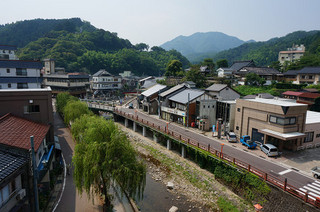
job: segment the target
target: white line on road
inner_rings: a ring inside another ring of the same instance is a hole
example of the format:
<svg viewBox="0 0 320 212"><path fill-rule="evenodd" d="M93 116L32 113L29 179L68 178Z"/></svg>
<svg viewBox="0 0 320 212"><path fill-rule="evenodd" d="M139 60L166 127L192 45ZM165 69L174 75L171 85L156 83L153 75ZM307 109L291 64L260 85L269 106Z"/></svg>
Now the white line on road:
<svg viewBox="0 0 320 212"><path fill-rule="evenodd" d="M53 212L55 212L55 211L61 200L62 196L64 192L66 180L66 167L65 169L66 165L65 160L63 154L61 153L64 165L64 180L61 194L60 195L59 199L55 206L53 210Z"/></svg>
<svg viewBox="0 0 320 212"><path fill-rule="evenodd" d="M319 196L320 198L320 192L311 188L307 186L304 186L302 187L313 192L317 195L315 196Z"/></svg>
<svg viewBox="0 0 320 212"><path fill-rule="evenodd" d="M280 175L283 175L292 171L291 169L286 169L288 170L285 170L281 172L277 173Z"/></svg>

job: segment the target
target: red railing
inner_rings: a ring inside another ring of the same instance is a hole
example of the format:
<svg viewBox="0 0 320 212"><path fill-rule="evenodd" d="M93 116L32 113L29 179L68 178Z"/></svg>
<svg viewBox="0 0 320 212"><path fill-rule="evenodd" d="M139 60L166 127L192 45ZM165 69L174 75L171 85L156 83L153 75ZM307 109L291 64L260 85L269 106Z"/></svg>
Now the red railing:
<svg viewBox="0 0 320 212"><path fill-rule="evenodd" d="M142 123L150 127L168 135L178 140L183 143L193 146L197 147L210 153L224 160L250 172L263 179L267 182L282 189L287 192L303 200L307 203L309 203L319 208L320 208L320 199L313 195L298 189L284 181L266 173L255 167L249 164L228 155L217 150L213 148L207 144L200 143L189 137L173 131L166 129L166 127L152 123L152 124L146 120L144 120L136 115L129 114L115 109L115 112L119 114L127 117Z"/></svg>

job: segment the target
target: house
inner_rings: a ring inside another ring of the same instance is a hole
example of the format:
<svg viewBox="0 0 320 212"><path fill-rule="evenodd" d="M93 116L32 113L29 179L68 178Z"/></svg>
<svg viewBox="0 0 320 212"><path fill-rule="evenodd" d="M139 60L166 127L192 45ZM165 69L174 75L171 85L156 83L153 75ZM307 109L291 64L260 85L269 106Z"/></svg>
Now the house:
<svg viewBox="0 0 320 212"><path fill-rule="evenodd" d="M234 70L230 68L226 67L219 67L221 68L217 69L217 73L219 78L224 78L222 77L231 78L233 74L233 72Z"/></svg>
<svg viewBox="0 0 320 212"><path fill-rule="evenodd" d="M311 148L316 147L320 147L320 114L319 112L307 111L307 115L306 119L305 130L306 137L304 139L303 144L299 149Z"/></svg>
<svg viewBox="0 0 320 212"><path fill-rule="evenodd" d="M102 69L95 73L92 77L91 87L94 92L99 92L103 93L121 89L122 87L122 77L113 75L106 71L107 70Z"/></svg>
<svg viewBox="0 0 320 212"><path fill-rule="evenodd" d="M195 125L198 116L200 116L200 111L202 107L200 107L200 102L203 101L213 100L213 98L201 90L193 89L186 89L168 98L169 102L168 106L161 106L161 118L165 120L170 121L176 122L188 126ZM215 102L211 102L209 106L206 107L212 107Z"/></svg>
<svg viewBox="0 0 320 212"><path fill-rule="evenodd" d="M250 73L254 73L258 75L260 76L258 77L264 78L266 81L265 85L269 85L274 81L278 80L278 75L282 74L277 70L273 68L263 67L244 67L235 73L241 77L241 79L239 82L239 84L244 84L245 78L246 75Z"/></svg>
<svg viewBox="0 0 320 212"><path fill-rule="evenodd" d="M0 60L0 89L26 89L41 88L41 84L42 80L40 76L40 71L42 68L42 63L39 61L34 61L14 60Z"/></svg>
<svg viewBox="0 0 320 212"><path fill-rule="evenodd" d="M144 90L153 86L156 84L157 84L156 81L155 77L151 76L144 78L140 80L139 80L138 84L140 89L144 89Z"/></svg>
<svg viewBox="0 0 320 212"><path fill-rule="evenodd" d="M292 99L297 100L299 95L300 95L304 92L289 91L285 91L287 92L283 92L282 95L283 98Z"/></svg>
<svg viewBox="0 0 320 212"><path fill-rule="evenodd" d="M280 151L285 150L297 150L304 145L306 117L307 109L308 105L288 101L284 101L276 99L269 99L258 98L254 99L236 99L235 126L234 131L238 137L245 135L251 136L251 139L265 144L268 143L272 144L278 147Z"/></svg>
<svg viewBox="0 0 320 212"><path fill-rule="evenodd" d="M16 50L17 52L17 48L16 46L8 45L0 45L0 60L18 60L17 56L15 54Z"/></svg>
<svg viewBox="0 0 320 212"><path fill-rule="evenodd" d="M297 83L300 84L306 83L307 84L319 84L320 82L320 67L306 67L298 71L297 72Z"/></svg>
<svg viewBox="0 0 320 212"><path fill-rule="evenodd" d="M168 106L169 104L169 98L174 95L188 88L186 84L179 84L165 91L160 93L159 95L160 107L163 106Z"/></svg>
<svg viewBox="0 0 320 212"><path fill-rule="evenodd" d="M283 78L285 82L289 82L298 83L297 80L297 74L298 70L289 70L283 73Z"/></svg>
<svg viewBox="0 0 320 212"><path fill-rule="evenodd" d="M53 126L53 120L52 97L52 92L50 88L44 88L40 89L15 89L17 90L4 89L0 90L0 116L5 116L8 112L14 115L37 123L41 123L50 126L49 132L50 142L53 142L54 131Z"/></svg>
<svg viewBox="0 0 320 212"><path fill-rule="evenodd" d="M8 113L0 118L0 149L3 151L9 152L20 155L26 158L30 158L30 147L31 149L30 137L33 136L34 144L35 155L35 159L36 167L38 175L38 183L37 188L39 188L39 192L45 191L49 191L50 187L50 176L52 171L58 163L54 162L57 160L55 155L54 144L50 142L50 137L49 132L50 126L45 124L38 123L12 115L13 114ZM32 177L29 171L31 169L31 165L32 164L28 163L28 181L32 186ZM33 196L33 194L27 196Z"/></svg>
<svg viewBox="0 0 320 212"><path fill-rule="evenodd" d="M28 176L29 169L28 168L29 159L27 157L7 151L0 150L0 211L32 211L31 205L29 200L32 189L29 185Z"/></svg>
<svg viewBox="0 0 320 212"><path fill-rule="evenodd" d="M278 60L282 66L285 62L293 62L300 59L304 54L305 52L305 47L302 43L299 47L299 45L293 45L293 47L292 48L288 48L287 51L280 51L279 53Z"/></svg>
<svg viewBox="0 0 320 212"><path fill-rule="evenodd" d="M234 61L232 65L228 68L224 68L222 67L218 69L217 68L218 77L234 78L234 73L237 72L244 67L255 67L255 64L253 60L249 60L251 61Z"/></svg>
<svg viewBox="0 0 320 212"><path fill-rule="evenodd" d="M200 66L200 73L204 75L207 75L211 73L211 69L207 66Z"/></svg>
<svg viewBox="0 0 320 212"><path fill-rule="evenodd" d="M310 109L313 104L314 106L315 100L316 99L320 97L320 94L318 93L314 93L304 92L300 94L299 94L297 99L297 103L301 103L306 104L308 105L308 109Z"/></svg>
<svg viewBox="0 0 320 212"><path fill-rule="evenodd" d="M158 114L159 106L159 100L158 98L159 94L167 89L167 86L158 84L156 84L147 90L143 92L142 92L140 97L138 97L138 102L139 108L140 108L144 109L142 110L149 113L150 114Z"/></svg>
<svg viewBox="0 0 320 212"><path fill-rule="evenodd" d="M210 95L217 99L222 100L234 100L240 98L240 94L231 88L227 87L229 86L225 84L214 84L204 90Z"/></svg>

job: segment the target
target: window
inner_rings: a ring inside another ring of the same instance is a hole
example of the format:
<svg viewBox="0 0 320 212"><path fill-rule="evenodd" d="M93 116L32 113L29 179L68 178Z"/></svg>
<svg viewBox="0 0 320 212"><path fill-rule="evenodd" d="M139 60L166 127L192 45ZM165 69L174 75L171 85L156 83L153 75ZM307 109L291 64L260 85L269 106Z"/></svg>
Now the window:
<svg viewBox="0 0 320 212"><path fill-rule="evenodd" d="M20 89L24 89L28 88L28 83L17 83L17 88Z"/></svg>
<svg viewBox="0 0 320 212"><path fill-rule="evenodd" d="M236 130L239 130L239 126L236 126Z"/></svg>
<svg viewBox="0 0 320 212"><path fill-rule="evenodd" d="M284 118L271 115L270 114L269 121L271 123L282 125L292 125L296 123L296 117L294 117Z"/></svg>
<svg viewBox="0 0 320 212"><path fill-rule="evenodd" d="M320 134L316 134L316 138L320 137Z"/></svg>
<svg viewBox="0 0 320 212"><path fill-rule="evenodd" d="M7 201L9 198L10 191L9 190L9 184L7 185L0 190L0 202L1 204Z"/></svg>
<svg viewBox="0 0 320 212"><path fill-rule="evenodd" d="M315 132L308 132L307 131L306 136L304 140L304 143L311 142L313 141L314 133Z"/></svg>
<svg viewBox="0 0 320 212"><path fill-rule="evenodd" d="M205 105L203 105L204 110L205 109Z"/></svg>
<svg viewBox="0 0 320 212"><path fill-rule="evenodd" d="M208 105L208 108L210 108L210 105Z"/></svg>
<svg viewBox="0 0 320 212"><path fill-rule="evenodd" d="M27 76L27 70L26 69L18 68L16 70L16 75L19 76Z"/></svg>
<svg viewBox="0 0 320 212"><path fill-rule="evenodd" d="M311 75L309 75L309 79L313 79L313 76Z"/></svg>
<svg viewBox="0 0 320 212"><path fill-rule="evenodd" d="M307 76L303 75L302 74L301 79L305 79L306 77Z"/></svg>
<svg viewBox="0 0 320 212"><path fill-rule="evenodd" d="M8 83L8 88L11 88L11 83Z"/></svg>
<svg viewBox="0 0 320 212"><path fill-rule="evenodd" d="M10 73L10 69L7 69L7 73Z"/></svg>
<svg viewBox="0 0 320 212"><path fill-rule="evenodd" d="M39 105L26 105L28 106L24 106L24 112L25 114L32 113L40 112L40 108Z"/></svg>
<svg viewBox="0 0 320 212"><path fill-rule="evenodd" d="M237 108L237 111L240 112L240 108Z"/></svg>

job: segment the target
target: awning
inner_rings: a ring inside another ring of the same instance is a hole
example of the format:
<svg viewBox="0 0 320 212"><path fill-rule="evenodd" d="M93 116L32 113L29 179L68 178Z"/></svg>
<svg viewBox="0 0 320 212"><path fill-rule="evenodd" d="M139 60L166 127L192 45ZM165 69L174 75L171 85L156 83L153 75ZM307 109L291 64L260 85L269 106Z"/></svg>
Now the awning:
<svg viewBox="0 0 320 212"><path fill-rule="evenodd" d="M259 130L259 132L267 135L272 136L279 139L284 140L290 140L300 138L302 138L306 136L304 133L297 132L283 133L282 133L267 129L261 129L263 130Z"/></svg>

